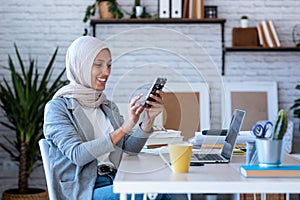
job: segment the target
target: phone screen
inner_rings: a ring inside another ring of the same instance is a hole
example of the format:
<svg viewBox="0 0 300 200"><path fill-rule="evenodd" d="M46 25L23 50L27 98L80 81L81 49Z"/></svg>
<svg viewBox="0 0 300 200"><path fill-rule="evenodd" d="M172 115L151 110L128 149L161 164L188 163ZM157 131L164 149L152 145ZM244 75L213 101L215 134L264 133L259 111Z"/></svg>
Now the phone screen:
<svg viewBox="0 0 300 200"><path fill-rule="evenodd" d="M155 101L154 99L150 97L150 94L152 94L156 96L157 96L159 95L155 92L158 90L162 90L164 86L166 83L167 79L165 78L158 77L153 83L151 87L148 92L147 97L146 95L146 100L151 101ZM150 105L145 102L143 106L143 107L148 108L149 108L152 106Z"/></svg>

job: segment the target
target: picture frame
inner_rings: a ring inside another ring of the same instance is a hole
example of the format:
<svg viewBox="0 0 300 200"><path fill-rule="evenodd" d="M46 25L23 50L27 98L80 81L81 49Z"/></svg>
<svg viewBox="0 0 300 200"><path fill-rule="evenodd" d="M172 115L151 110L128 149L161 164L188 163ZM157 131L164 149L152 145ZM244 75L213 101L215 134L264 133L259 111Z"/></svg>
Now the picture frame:
<svg viewBox="0 0 300 200"><path fill-rule="evenodd" d="M209 5L211 6L204 6L204 17L207 18L218 18L218 13L217 6Z"/></svg>
<svg viewBox="0 0 300 200"><path fill-rule="evenodd" d="M206 129L210 129L210 109L209 90L209 86L205 83L167 83L164 89L164 100L165 110L160 117L161 117L161 123L160 125L167 129L172 129L181 130L185 140L195 136L195 132Z"/></svg>
<svg viewBox="0 0 300 200"><path fill-rule="evenodd" d="M231 115L234 109L241 109L246 111L246 114L241 131L251 131L252 127L257 121L264 120L269 120L273 122L277 119L278 109L278 101L277 82L224 82L224 89L223 94L224 100L222 101L223 119L223 127L228 128L231 119Z"/></svg>

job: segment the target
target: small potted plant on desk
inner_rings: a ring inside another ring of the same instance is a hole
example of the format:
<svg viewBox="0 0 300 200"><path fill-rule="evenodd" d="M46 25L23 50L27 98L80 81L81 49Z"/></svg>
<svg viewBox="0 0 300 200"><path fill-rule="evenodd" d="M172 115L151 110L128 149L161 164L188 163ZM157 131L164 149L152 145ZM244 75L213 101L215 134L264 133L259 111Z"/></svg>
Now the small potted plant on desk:
<svg viewBox="0 0 300 200"><path fill-rule="evenodd" d="M41 165L41 162L35 162L41 159L38 142L42 137L43 116L45 104L49 101L57 90L67 83L60 80L64 72L64 70L59 74L56 79L52 79L52 68L58 49L56 49L48 65L41 76L36 63L34 59L29 58L29 66L25 67L16 45L15 48L20 68L18 70L9 55L8 60L9 68L3 67L10 70L11 78L10 82L4 78L0 83L0 106L4 113L4 117L0 119L0 123L13 131L8 133L15 136L9 137L4 135L0 145L3 149L9 153L13 161L19 162L18 188L10 189L3 192L2 196L2 200L8 200L12 199L16 200L20 199L25 200L43 199L47 200L48 198L47 192L43 189L35 188L30 188L28 185L28 178L35 168Z"/></svg>
<svg viewBox="0 0 300 200"><path fill-rule="evenodd" d="M257 138L256 141L256 146L258 158L258 162L261 167L275 167L280 165L282 161L283 153L282 142L284 134L286 133L288 121L286 112L282 109L279 112L276 123L273 127L272 133L269 138Z"/></svg>

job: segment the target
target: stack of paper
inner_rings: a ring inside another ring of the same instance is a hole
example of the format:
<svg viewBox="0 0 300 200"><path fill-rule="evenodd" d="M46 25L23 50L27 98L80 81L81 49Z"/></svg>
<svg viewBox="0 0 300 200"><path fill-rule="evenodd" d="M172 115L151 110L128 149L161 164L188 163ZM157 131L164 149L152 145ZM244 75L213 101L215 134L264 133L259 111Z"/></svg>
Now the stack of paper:
<svg viewBox="0 0 300 200"><path fill-rule="evenodd" d="M167 130L154 131L154 132L148 139L146 143L147 148L152 148L167 145L173 143L178 143L183 141L183 136L181 135L181 131L166 129Z"/></svg>

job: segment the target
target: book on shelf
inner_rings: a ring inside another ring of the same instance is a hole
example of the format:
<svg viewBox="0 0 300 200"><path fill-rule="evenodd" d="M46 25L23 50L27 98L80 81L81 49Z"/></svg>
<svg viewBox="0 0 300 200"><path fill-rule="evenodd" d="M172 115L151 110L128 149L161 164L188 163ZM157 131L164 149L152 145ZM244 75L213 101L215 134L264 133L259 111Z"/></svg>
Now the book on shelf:
<svg viewBox="0 0 300 200"><path fill-rule="evenodd" d="M275 47L279 47L281 46L280 43L277 32L274 25L272 20L268 20L267 23L269 30L271 34L272 39L273 43L274 41Z"/></svg>
<svg viewBox="0 0 300 200"><path fill-rule="evenodd" d="M272 20L263 20L262 22L257 24L257 28L258 32L260 45L264 47L279 47L281 46L278 35Z"/></svg>
<svg viewBox="0 0 300 200"><path fill-rule="evenodd" d="M275 36L271 29L269 21L266 21L266 23L269 33L273 46L274 47L278 47L275 40Z"/></svg>
<svg viewBox="0 0 300 200"><path fill-rule="evenodd" d="M258 33L259 45L263 47L268 47L268 46L265 35L263 31L263 28L261 23L257 23L257 29Z"/></svg>
<svg viewBox="0 0 300 200"><path fill-rule="evenodd" d="M197 19L203 19L204 17L204 0L184 0L183 5L183 16L184 18Z"/></svg>
<svg viewBox="0 0 300 200"><path fill-rule="evenodd" d="M258 165L244 165L240 166L240 174L246 177L300 177L300 165L283 165L275 167L261 167Z"/></svg>
<svg viewBox="0 0 300 200"><path fill-rule="evenodd" d="M198 19L203 19L204 17L204 0L193 0L193 10L194 8L193 13L193 18Z"/></svg>
<svg viewBox="0 0 300 200"><path fill-rule="evenodd" d="M268 27L267 22L268 21L263 20L261 23L264 36L265 36L267 45L272 48L273 47L275 47L275 43L274 45L271 37L271 34Z"/></svg>
<svg viewBox="0 0 300 200"><path fill-rule="evenodd" d="M189 18L189 0L184 0L183 5L183 18Z"/></svg>

